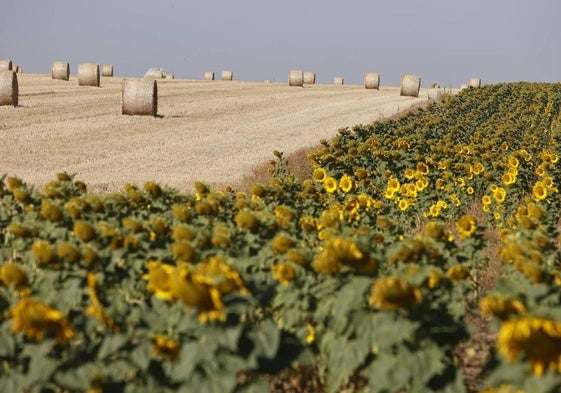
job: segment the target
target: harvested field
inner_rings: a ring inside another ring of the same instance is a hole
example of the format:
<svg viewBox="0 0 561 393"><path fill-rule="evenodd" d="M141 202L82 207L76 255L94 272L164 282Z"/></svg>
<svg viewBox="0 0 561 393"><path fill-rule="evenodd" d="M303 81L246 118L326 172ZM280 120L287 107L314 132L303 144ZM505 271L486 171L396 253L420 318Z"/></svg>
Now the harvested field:
<svg viewBox="0 0 561 393"><path fill-rule="evenodd" d="M334 137L338 128L368 123L394 114L437 95L437 89L422 89L419 98L401 97L399 87L382 86L379 90L367 90L361 85L336 86L315 84L296 89L284 83L273 83L176 80L158 80L158 117L121 116L121 77L103 79L100 87L78 86L76 75L71 75L69 81L54 80L48 75L18 74L20 107L0 107L0 175L18 176L28 183L39 186L53 180L56 173L66 171L86 183L93 192L117 192L127 183L142 184L147 181L153 181L185 191L191 191L194 181L201 180L213 186L234 185L256 166L271 159L273 150L283 151L287 155L304 148L316 146L320 139Z"/></svg>

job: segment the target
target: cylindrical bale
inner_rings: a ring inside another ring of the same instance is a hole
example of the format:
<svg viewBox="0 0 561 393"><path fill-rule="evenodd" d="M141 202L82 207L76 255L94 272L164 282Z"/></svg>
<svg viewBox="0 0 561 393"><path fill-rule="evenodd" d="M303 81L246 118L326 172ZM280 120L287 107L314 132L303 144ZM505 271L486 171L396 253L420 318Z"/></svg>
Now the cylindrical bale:
<svg viewBox="0 0 561 393"><path fill-rule="evenodd" d="M79 86L89 86L100 87L100 72L99 65L94 63L83 63L78 65L78 82Z"/></svg>
<svg viewBox="0 0 561 393"><path fill-rule="evenodd" d="M0 70L13 70L13 64L11 60L0 60Z"/></svg>
<svg viewBox="0 0 561 393"><path fill-rule="evenodd" d="M68 81L69 79L70 71L70 67L68 62L66 62L56 61L52 63L51 76L52 79L56 79Z"/></svg>
<svg viewBox="0 0 561 393"><path fill-rule="evenodd" d="M270 80L264 80L265 85L266 84L269 84L273 82Z"/></svg>
<svg viewBox="0 0 561 393"><path fill-rule="evenodd" d="M224 81L232 81L233 79L233 71L227 70L223 70L222 72L221 79Z"/></svg>
<svg viewBox="0 0 561 393"><path fill-rule="evenodd" d="M113 77L114 75L114 69L113 65L104 64L106 65L102 65L102 76L105 77Z"/></svg>
<svg viewBox="0 0 561 393"><path fill-rule="evenodd" d="M365 76L365 88L368 89L379 89L380 81L380 75L377 73L366 73Z"/></svg>
<svg viewBox="0 0 561 393"><path fill-rule="evenodd" d="M311 72L307 71L309 72L304 72L303 79L304 77L304 84L315 84L316 76L315 72Z"/></svg>
<svg viewBox="0 0 561 393"><path fill-rule="evenodd" d="M19 96L18 91L18 84L16 72L12 70L0 70L0 106L9 105L14 106L14 107L18 106L18 100Z"/></svg>
<svg viewBox="0 0 561 393"><path fill-rule="evenodd" d="M461 84L460 86L460 90L466 89L468 88L468 84Z"/></svg>
<svg viewBox="0 0 561 393"><path fill-rule="evenodd" d="M406 74L401 77L401 90L400 95L403 96L418 97L419 95L421 80L421 78L414 75Z"/></svg>
<svg viewBox="0 0 561 393"><path fill-rule="evenodd" d="M214 72L210 71L208 71L204 73L204 80L210 81L214 80L215 76Z"/></svg>
<svg viewBox="0 0 561 393"><path fill-rule="evenodd" d="M293 86L302 87L304 82L303 71L299 70L290 70L289 73L288 78L289 86Z"/></svg>
<svg viewBox="0 0 561 393"><path fill-rule="evenodd" d="M471 78L468 83L468 87L475 88L479 88L481 85L481 79L479 78L474 78L476 77L472 78Z"/></svg>
<svg viewBox="0 0 561 393"><path fill-rule="evenodd" d="M158 103L157 94L157 82L155 79L143 78L135 78L131 79L127 78L122 81L122 115L141 115L156 116Z"/></svg>
<svg viewBox="0 0 561 393"><path fill-rule="evenodd" d="M174 74L170 73L166 73L165 78L165 79L172 80L174 79Z"/></svg>
<svg viewBox="0 0 561 393"><path fill-rule="evenodd" d="M333 84L338 85L343 85L344 83L344 78L342 77L335 77L333 81Z"/></svg>
<svg viewBox="0 0 561 393"><path fill-rule="evenodd" d="M147 78L163 79L165 78L165 74L163 70L158 68L150 68L144 75L144 77Z"/></svg>

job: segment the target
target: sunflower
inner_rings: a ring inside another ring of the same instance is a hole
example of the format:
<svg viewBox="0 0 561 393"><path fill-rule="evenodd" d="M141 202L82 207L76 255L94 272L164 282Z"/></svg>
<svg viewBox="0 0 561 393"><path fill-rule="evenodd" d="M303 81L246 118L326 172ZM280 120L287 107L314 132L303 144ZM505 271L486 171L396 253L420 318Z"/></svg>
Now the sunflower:
<svg viewBox="0 0 561 393"><path fill-rule="evenodd" d="M19 292L25 291L28 287L28 280L26 272L16 263L8 262L0 267L0 280L5 286L10 287Z"/></svg>
<svg viewBox="0 0 561 393"><path fill-rule="evenodd" d="M176 276L176 269L172 266L167 264L163 264L159 261L149 261L147 264L149 271L141 277L143 278L141 279L148 280L147 289L155 294L158 298L169 301L174 300L174 296L171 290L171 277Z"/></svg>
<svg viewBox="0 0 561 393"><path fill-rule="evenodd" d="M497 339L498 352L510 362L514 362L523 354L529 363L533 372L537 376L542 376L547 369L549 369L561 372L561 323L547 318L531 317L523 317L516 320L509 320L503 323L499 331Z"/></svg>
<svg viewBox="0 0 561 393"><path fill-rule="evenodd" d="M40 240L36 240L32 245L32 251L35 261L38 266L42 266L51 264L57 261L57 257L51 245L48 241Z"/></svg>
<svg viewBox="0 0 561 393"><path fill-rule="evenodd" d="M466 266L462 265L455 265L457 266L453 266L447 270L446 274L449 279L453 282L456 282L467 279L469 276L469 270Z"/></svg>
<svg viewBox="0 0 561 393"><path fill-rule="evenodd" d="M152 337L153 345L152 350L155 355L162 357L168 358L173 361L177 360L179 356L181 347L181 343L176 341L171 340L166 337L162 335L155 335Z"/></svg>
<svg viewBox="0 0 561 393"><path fill-rule="evenodd" d="M353 189L354 185L354 181L353 180L349 175L346 174L341 177L339 184L339 190L345 193L349 192Z"/></svg>
<svg viewBox="0 0 561 393"><path fill-rule="evenodd" d="M505 201L506 197L506 190L502 187L497 187L493 192L493 197L497 203L502 203Z"/></svg>
<svg viewBox="0 0 561 393"><path fill-rule="evenodd" d="M402 279L394 277L380 278L372 285L369 301L369 304L383 310L393 310L400 309L406 311L410 311L416 309L422 301L422 295L419 289L411 285L406 281Z"/></svg>
<svg viewBox="0 0 561 393"><path fill-rule="evenodd" d="M482 315L489 317L495 316L504 321L511 317L512 315L525 314L527 310L524 304L520 300L508 298L501 296L486 296L481 300L479 305Z"/></svg>
<svg viewBox="0 0 561 393"><path fill-rule="evenodd" d="M470 215L463 215L460 219L456 221L456 227L459 233L461 239L469 237L475 233L477 229L477 222L476 218Z"/></svg>
<svg viewBox="0 0 561 393"><path fill-rule="evenodd" d="M323 183L327 178L328 176L327 172L324 168L320 167L318 167L313 171L313 175L312 175L314 180L319 183Z"/></svg>
<svg viewBox="0 0 561 393"><path fill-rule="evenodd" d="M428 165L422 162L418 162L416 168L418 173L423 175L427 175L429 173L429 169Z"/></svg>
<svg viewBox="0 0 561 393"><path fill-rule="evenodd" d="M276 252L281 253L285 253L296 245L296 242L289 236L285 234L281 233L277 233L273 239L271 243L271 246Z"/></svg>
<svg viewBox="0 0 561 393"><path fill-rule="evenodd" d="M398 203L398 206L401 211L404 211L408 209L412 204L412 202L408 199L400 199Z"/></svg>
<svg viewBox="0 0 561 393"><path fill-rule="evenodd" d="M62 343L70 341L74 336L74 331L61 312L45 304L26 297L21 300L16 306L9 311L9 315L13 320L12 332L24 332L28 338L37 341L41 341L45 334L54 334L57 342Z"/></svg>
<svg viewBox="0 0 561 393"><path fill-rule="evenodd" d="M296 276L296 272L294 268L291 264L287 263L278 263L280 264L275 264L271 266L271 270L275 278L283 285L288 285Z"/></svg>
<svg viewBox="0 0 561 393"><path fill-rule="evenodd" d="M534 200L538 201L546 199L548 194L547 188L543 181L537 181L534 185L532 189L532 195Z"/></svg>
<svg viewBox="0 0 561 393"><path fill-rule="evenodd" d="M323 184L325 189L327 193L332 194L336 192L337 190L337 182L335 178L329 176L324 180Z"/></svg>

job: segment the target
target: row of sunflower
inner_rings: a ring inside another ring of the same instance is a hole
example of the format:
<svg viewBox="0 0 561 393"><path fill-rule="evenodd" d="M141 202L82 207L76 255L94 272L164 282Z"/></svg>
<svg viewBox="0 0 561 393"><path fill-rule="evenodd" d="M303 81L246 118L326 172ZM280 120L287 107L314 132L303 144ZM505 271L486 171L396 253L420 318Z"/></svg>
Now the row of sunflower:
<svg viewBox="0 0 561 393"><path fill-rule="evenodd" d="M561 385L561 326L557 227L561 85L516 83L467 90L397 119L339 130L340 134L309 155L312 168L309 178L299 180L290 175L282 152L275 152L270 182L254 184L246 194L230 188L215 192L199 181L195 192L188 195L152 182L125 186L122 192L109 195L88 194L86 185L63 172L42 188L28 187L22 179L5 176L0 183L0 379L8 391L107 391L164 392L185 391L238 392L267 391L281 372L297 373L307 366L316 370L320 391L333 392L367 384L370 391L468 391L476 389L522 389L547 392ZM485 378L470 384L455 350L470 343L471 323L478 316L486 318L497 337L496 350L489 354ZM499 263L504 277L489 289L482 277L490 264ZM489 247L495 237L500 243L494 257Z"/></svg>

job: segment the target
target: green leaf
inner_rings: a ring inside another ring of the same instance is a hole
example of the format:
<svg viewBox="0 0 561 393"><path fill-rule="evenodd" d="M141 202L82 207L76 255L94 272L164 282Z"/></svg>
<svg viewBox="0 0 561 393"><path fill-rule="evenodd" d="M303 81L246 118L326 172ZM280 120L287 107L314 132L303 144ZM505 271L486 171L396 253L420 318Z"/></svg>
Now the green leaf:
<svg viewBox="0 0 561 393"><path fill-rule="evenodd" d="M92 378L99 372L99 368L92 363L87 363L77 367L63 371L56 372L55 381L60 385L66 389L78 390L85 391L90 387Z"/></svg>
<svg viewBox="0 0 561 393"><path fill-rule="evenodd" d="M162 366L173 382L179 382L188 381L201 359L203 359L207 356L205 352L205 348L197 342L190 342L182 345L177 362L165 361Z"/></svg>
<svg viewBox="0 0 561 393"><path fill-rule="evenodd" d="M237 385L237 380L235 374L225 373L215 373L206 377L193 378L192 382L190 385L192 390L189 391L193 392L218 393L227 393L234 392Z"/></svg>
<svg viewBox="0 0 561 393"><path fill-rule="evenodd" d="M138 366L140 370L145 371L147 370L150 363L151 358L152 354L152 348L151 344L147 342L143 342L131 351L130 358L134 364Z"/></svg>
<svg viewBox="0 0 561 393"><path fill-rule="evenodd" d="M97 360L102 360L112 355L117 352L128 342L129 338L126 334L114 334L113 335L109 335L105 337L98 351L97 356Z"/></svg>
<svg viewBox="0 0 561 393"><path fill-rule="evenodd" d="M254 356L272 358L277 354L280 342L280 331L276 325L271 319L267 319L255 330L254 330L248 335L254 340L255 348L253 354Z"/></svg>
<svg viewBox="0 0 561 393"><path fill-rule="evenodd" d="M416 350L412 353L404 353L404 359L403 366L412 369L412 376L413 386L425 386L428 381L434 376L442 372L444 368L442 360L445 355L435 344L433 344L425 348Z"/></svg>
<svg viewBox="0 0 561 393"><path fill-rule="evenodd" d="M351 373L359 367L364 361L369 352L369 348L363 345L359 342L355 340L347 340L343 338L339 338L332 343L328 357L328 392L336 392L340 386Z"/></svg>
<svg viewBox="0 0 561 393"><path fill-rule="evenodd" d="M29 368L26 375L26 383L30 386L36 385L39 386L44 385L51 377L51 376L57 368L57 361L51 358L40 356L35 356L30 358Z"/></svg>
<svg viewBox="0 0 561 393"><path fill-rule="evenodd" d="M370 382L369 385L369 391L374 392L393 392L398 391L407 385L410 379L410 375L409 370L399 366L402 358L398 355L383 352L379 354L370 364L365 370Z"/></svg>
<svg viewBox="0 0 561 393"><path fill-rule="evenodd" d="M361 311L353 314L349 323L354 329L356 335L361 343L375 352L389 350L394 346L406 342L410 342L414 340L415 335L420 323L409 320L398 312L379 312Z"/></svg>
<svg viewBox="0 0 561 393"><path fill-rule="evenodd" d="M4 330L0 330L0 357L11 357L15 355L15 349L16 345L14 336L8 331Z"/></svg>

